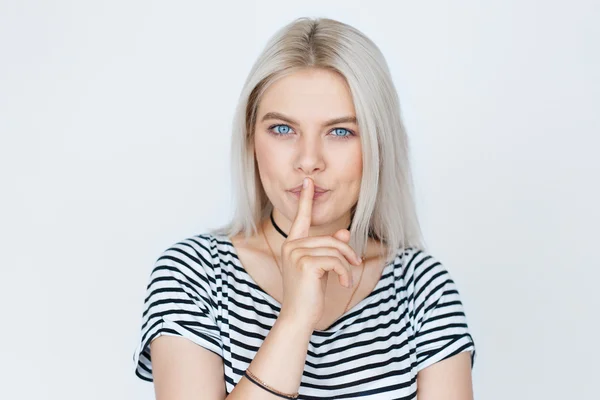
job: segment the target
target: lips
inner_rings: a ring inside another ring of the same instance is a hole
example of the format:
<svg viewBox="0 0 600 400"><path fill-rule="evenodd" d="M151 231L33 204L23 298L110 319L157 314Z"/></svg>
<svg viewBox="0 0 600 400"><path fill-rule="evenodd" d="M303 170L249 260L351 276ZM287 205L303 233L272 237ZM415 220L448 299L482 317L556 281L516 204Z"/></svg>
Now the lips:
<svg viewBox="0 0 600 400"><path fill-rule="evenodd" d="M317 201L315 200L325 199L329 197L329 190L322 192L315 192L313 195L313 200ZM289 192L295 199L299 199L301 196L301 192L297 191L295 192L289 191Z"/></svg>
<svg viewBox="0 0 600 400"><path fill-rule="evenodd" d="M316 185L314 187L314 193L323 193L328 191L328 189L322 188ZM302 189L302 185L299 185L287 191L289 191L295 193L300 193Z"/></svg>

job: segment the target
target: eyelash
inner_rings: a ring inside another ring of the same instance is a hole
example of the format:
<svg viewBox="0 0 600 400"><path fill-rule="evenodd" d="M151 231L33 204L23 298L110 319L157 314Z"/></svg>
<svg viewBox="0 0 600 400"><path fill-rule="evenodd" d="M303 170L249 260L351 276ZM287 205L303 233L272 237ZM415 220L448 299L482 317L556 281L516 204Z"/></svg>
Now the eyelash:
<svg viewBox="0 0 600 400"><path fill-rule="evenodd" d="M271 134L275 136L281 137L283 136L287 136L290 134L285 134L274 132L273 133L273 128L280 126L286 126L290 128L291 129L290 125L284 124L275 124L268 127L267 131ZM345 128L338 127L331 130L334 131L338 129L342 129L348 132L349 134L345 136L341 136L333 135L338 139L342 139L340 140L348 139L353 136L355 136L354 132L346 128Z"/></svg>

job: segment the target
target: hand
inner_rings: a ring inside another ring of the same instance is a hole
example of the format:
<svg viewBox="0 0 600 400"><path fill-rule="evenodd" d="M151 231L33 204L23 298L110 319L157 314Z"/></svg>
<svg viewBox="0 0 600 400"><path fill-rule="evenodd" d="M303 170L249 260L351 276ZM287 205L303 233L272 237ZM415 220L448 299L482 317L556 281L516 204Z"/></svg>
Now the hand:
<svg viewBox="0 0 600 400"><path fill-rule="evenodd" d="M297 322L302 325L307 324L312 331L321 318L324 310L325 291L329 272L337 273L341 285L348 287L353 287L350 263L360 265L362 261L348 244L350 237L350 232L346 229L339 230L333 235L308 237L308 232L311 224L314 189L313 182L310 178L306 178L308 185L302 188L297 213L289 234L282 246L282 253L283 301L280 316Z"/></svg>

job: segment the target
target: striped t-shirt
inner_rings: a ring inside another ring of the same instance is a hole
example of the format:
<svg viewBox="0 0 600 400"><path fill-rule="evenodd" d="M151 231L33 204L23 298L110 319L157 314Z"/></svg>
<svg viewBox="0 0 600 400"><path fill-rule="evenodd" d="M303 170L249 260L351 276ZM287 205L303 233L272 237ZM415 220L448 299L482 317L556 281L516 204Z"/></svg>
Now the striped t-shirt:
<svg viewBox="0 0 600 400"><path fill-rule="evenodd" d="M445 267L427 252L412 248L398 250L394 260L385 266L381 277L372 292L325 330L315 330L310 339L303 375L298 391L300 399L416 399L416 377L419 370L463 351L471 351L472 366L475 358L475 350L457 288ZM262 289L244 269L228 236L207 233L188 238L170 247L158 258L150 275L144 306L140 338L134 357L134 370L139 379L153 381L149 342L160 335L182 336L222 357L224 365L226 392L230 393L241 378L279 315L281 304Z"/></svg>

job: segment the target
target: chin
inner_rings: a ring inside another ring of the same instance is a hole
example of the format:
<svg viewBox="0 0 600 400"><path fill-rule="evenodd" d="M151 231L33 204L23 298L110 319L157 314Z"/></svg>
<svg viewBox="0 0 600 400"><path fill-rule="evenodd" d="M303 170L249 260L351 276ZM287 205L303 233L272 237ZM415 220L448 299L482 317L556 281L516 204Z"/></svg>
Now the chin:
<svg viewBox="0 0 600 400"><path fill-rule="evenodd" d="M332 207L337 212L332 212L329 207L322 207L317 209L313 208L312 218L311 225L315 226L322 225L326 225L331 223L342 217L345 213L339 213L339 209Z"/></svg>

